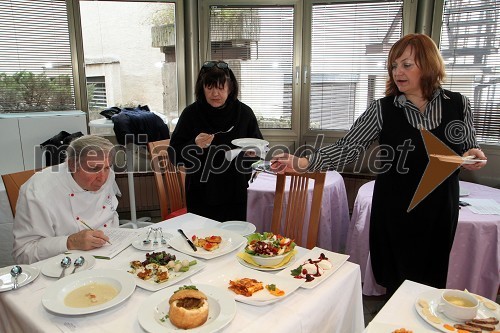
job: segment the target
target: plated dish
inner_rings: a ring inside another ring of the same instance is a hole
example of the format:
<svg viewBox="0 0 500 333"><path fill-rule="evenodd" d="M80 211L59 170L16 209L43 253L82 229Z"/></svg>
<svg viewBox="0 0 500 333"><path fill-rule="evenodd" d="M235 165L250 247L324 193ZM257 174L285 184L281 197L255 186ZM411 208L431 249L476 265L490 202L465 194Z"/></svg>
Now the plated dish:
<svg viewBox="0 0 500 333"><path fill-rule="evenodd" d="M213 272L192 277L191 279L195 284L202 283L213 285L222 289L228 289L230 285L230 281L236 281L245 278L257 280L257 281L262 283L263 289L256 291L250 296L246 296L230 291L230 293L235 300L244 303L252 305L261 306L273 303L285 298L299 288L304 282L304 280L294 279L289 279L285 277L277 275L254 270L243 267L238 268L240 269ZM284 291L284 295L280 296L276 296L272 294L266 289L265 285L273 285L283 291Z"/></svg>
<svg viewBox="0 0 500 333"><path fill-rule="evenodd" d="M436 290L430 290L419 295L415 301L415 308L418 314L431 326L443 332L449 333L451 331L444 326L448 325L452 327L456 324L463 324L463 322L459 322L446 317L439 309L439 305L441 298L441 293L447 289L438 289ZM480 304L476 318L481 319L493 317L500 319L500 305L497 304L480 296L474 295L480 300ZM496 324L495 328L497 331L500 327L500 324Z"/></svg>
<svg viewBox="0 0 500 333"><path fill-rule="evenodd" d="M380 323L371 321L369 324L366 328L366 329L365 333L390 333L403 328L407 330L411 331L415 333L431 333L435 331L427 330L421 330L417 331L416 329L412 329L411 325L407 325L401 324L401 325L386 323Z"/></svg>
<svg viewBox="0 0 500 333"><path fill-rule="evenodd" d="M209 251L201 247L198 247L196 252L192 249L184 237L180 234L170 239L169 243L171 247L178 251L189 255L195 257L206 259L212 259L229 253L237 249L245 243L246 239L241 235L232 231L216 228L200 229L185 233L189 239L193 239L193 236L200 238L210 237L215 235L221 237L221 241L216 249Z"/></svg>
<svg viewBox="0 0 500 333"><path fill-rule="evenodd" d="M40 270L33 266L23 265L19 265L22 269L22 273L18 277L18 289L32 282L39 276ZM11 276L10 272L13 266L8 266L6 267L0 268L0 292L12 290L14 282L14 278Z"/></svg>
<svg viewBox="0 0 500 333"><path fill-rule="evenodd" d="M72 251L70 255L62 254L47 260L42 267L41 272L44 275L48 277L58 278L60 276L62 269L60 264L62 259L66 256L70 257L72 260L72 264L79 256L83 256L85 260L83 266L77 268L74 274L82 272L90 269L94 267L96 260L92 255L86 254L83 252ZM71 266L67 268L65 274L69 276L75 267L73 264Z"/></svg>
<svg viewBox="0 0 500 333"><path fill-rule="evenodd" d="M295 254L287 263L281 266L277 267L264 267L251 264L241 258L237 256L236 258L240 264L246 267L257 270L264 271L275 271L282 270L291 266L295 263L296 259L296 258Z"/></svg>
<svg viewBox="0 0 500 333"><path fill-rule="evenodd" d="M239 147L243 148L250 147L259 147L268 146L269 142L265 140L254 138L239 138L231 141L232 144Z"/></svg>
<svg viewBox="0 0 500 333"><path fill-rule="evenodd" d="M231 231L239 234L243 236L246 236L252 233L256 230L256 226L253 224L249 222L243 221L226 221L216 226L216 228Z"/></svg>
<svg viewBox="0 0 500 333"><path fill-rule="evenodd" d="M135 255L130 257L128 261L123 268L125 270L133 277L138 287L151 291L157 291L170 286L179 282L195 274L204 268L207 265L203 262L183 253L170 249L165 249L164 251L176 257L176 260L181 261L186 260L190 262L196 261L196 264L189 266L189 268L186 272L180 271L176 272L173 268L168 270L168 279L164 282L159 283L155 282L154 277L147 280L142 279L137 276L137 274L131 273L132 269L130 263L135 260L142 261L146 259L144 255Z"/></svg>
<svg viewBox="0 0 500 333"><path fill-rule="evenodd" d="M350 255L341 254L329 251L316 247L311 249L307 254L297 260L294 265L293 265L287 269L282 271L277 274L278 275L286 277L290 279L297 279L292 273L292 271L297 271L300 266L310 259L314 261L317 261L322 253L326 256L327 260L331 265L331 269L326 269L322 271L321 276L313 276L313 280L306 282L300 286L303 288L310 289L315 287L324 281L331 276L346 262Z"/></svg>
<svg viewBox="0 0 500 333"><path fill-rule="evenodd" d="M229 324L236 314L236 306L235 301L229 292L224 289L210 285L200 284L196 284L196 287L206 295L208 299L209 312L207 321L203 325L189 330L189 332L198 333L210 333L218 331ZM144 330L151 333L158 332L174 332L185 331L174 326L166 316L168 315L170 306L169 299L175 291L179 289L179 285L168 287L149 296L142 304L139 309L138 316L139 323Z"/></svg>
<svg viewBox="0 0 500 333"><path fill-rule="evenodd" d="M125 301L131 296L135 289L136 285L135 280L132 275L124 271L116 270L109 270L103 269L101 270L90 270L67 276L55 282L48 287L42 297L42 305L50 312L65 315L80 315L98 312L115 306ZM68 295L79 288L91 285L92 284L110 286L116 290L117 294L108 301L97 305L85 307L75 307L66 305L65 300Z"/></svg>

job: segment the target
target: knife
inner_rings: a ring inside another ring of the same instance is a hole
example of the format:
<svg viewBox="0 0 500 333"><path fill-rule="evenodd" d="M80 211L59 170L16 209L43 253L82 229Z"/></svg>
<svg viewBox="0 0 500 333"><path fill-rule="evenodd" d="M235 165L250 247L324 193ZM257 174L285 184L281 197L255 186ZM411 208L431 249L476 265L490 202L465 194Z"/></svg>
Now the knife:
<svg viewBox="0 0 500 333"><path fill-rule="evenodd" d="M188 243L194 251L197 251L197 249L195 245L193 243L185 234L182 229L178 229L178 232L186 239Z"/></svg>

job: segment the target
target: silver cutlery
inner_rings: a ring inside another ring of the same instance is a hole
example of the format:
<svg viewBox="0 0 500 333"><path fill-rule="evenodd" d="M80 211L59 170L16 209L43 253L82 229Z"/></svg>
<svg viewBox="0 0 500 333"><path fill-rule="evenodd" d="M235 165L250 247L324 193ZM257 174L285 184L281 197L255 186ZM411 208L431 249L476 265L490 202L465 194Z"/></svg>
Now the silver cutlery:
<svg viewBox="0 0 500 333"><path fill-rule="evenodd" d="M160 230L161 242L161 243L165 245L166 243L167 245L167 242L165 238L164 237L161 227L158 229Z"/></svg>
<svg viewBox="0 0 500 333"><path fill-rule="evenodd" d="M19 266L17 265L13 267L10 272L11 276L14 278L14 283L12 289L13 290L17 289L18 287L18 277L22 272L22 268Z"/></svg>
<svg viewBox="0 0 500 333"><path fill-rule="evenodd" d="M154 230L154 240L153 244L156 245L158 245L158 239L157 241L158 231L160 231L156 228L152 229Z"/></svg>
<svg viewBox="0 0 500 333"><path fill-rule="evenodd" d="M60 274L59 278L60 280L64 276L66 268L68 268L71 264L72 261L70 257L66 256L61 260L60 264L62 268L61 274Z"/></svg>
<svg viewBox="0 0 500 333"><path fill-rule="evenodd" d="M71 274L75 273L76 269L79 267L83 266L85 262L85 258L83 256L79 256L75 261L74 264L74 268L72 272L71 273Z"/></svg>
<svg viewBox="0 0 500 333"><path fill-rule="evenodd" d="M195 252L197 251L197 249L195 245L193 243L185 234L182 229L178 229L178 232L186 239L188 243Z"/></svg>
<svg viewBox="0 0 500 333"><path fill-rule="evenodd" d="M143 244L146 245L146 244L150 244L151 242L149 238L152 231L152 230L151 226L148 230L147 236L145 240L143 240Z"/></svg>
<svg viewBox="0 0 500 333"><path fill-rule="evenodd" d="M227 130L225 131L219 131L212 134L213 135L222 134L230 132L234 127L234 125L232 126Z"/></svg>

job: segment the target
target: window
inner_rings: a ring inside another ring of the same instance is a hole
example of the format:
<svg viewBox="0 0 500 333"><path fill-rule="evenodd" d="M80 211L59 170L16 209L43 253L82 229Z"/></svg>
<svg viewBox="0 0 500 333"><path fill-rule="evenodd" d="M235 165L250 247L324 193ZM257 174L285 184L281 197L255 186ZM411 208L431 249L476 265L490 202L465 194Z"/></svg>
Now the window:
<svg viewBox="0 0 500 333"><path fill-rule="evenodd" d="M147 105L151 111L164 115L164 119L170 121L178 116L176 47L174 14L175 10L175 3L152 1L92 1L80 0L80 9L89 109L89 120L103 118L99 113L107 107L134 107ZM94 134L100 131L96 129L90 128Z"/></svg>
<svg viewBox="0 0 500 333"><path fill-rule="evenodd" d="M26 0L6 0L0 2L0 112L54 111L65 110L75 110L74 89L66 5L65 1L41 0L34 1Z"/></svg>
<svg viewBox="0 0 500 333"><path fill-rule="evenodd" d="M500 144L500 76L499 72L500 66L500 29L498 22L500 15L500 2L496 0L444 0L443 23L441 35L440 49L446 64L447 72L447 78L445 88L462 93L470 99L478 141L482 143Z"/></svg>
<svg viewBox="0 0 500 333"><path fill-rule="evenodd" d="M293 68L293 22L294 10L293 6L231 6L210 6L209 13L209 44L210 56L204 55L204 59L225 60L233 71L240 85L240 92L239 99L252 108L259 122L260 128L274 128L287 129L291 128L291 88Z"/></svg>
<svg viewBox="0 0 500 333"><path fill-rule="evenodd" d="M401 36L403 1L372 1L370 2L360 2L328 4L315 4L312 8L311 54L310 75L306 80L310 80L309 107L309 129L324 130L345 130L349 129L358 116L366 109L370 102L384 96L387 73L386 66L386 61L389 49Z"/></svg>

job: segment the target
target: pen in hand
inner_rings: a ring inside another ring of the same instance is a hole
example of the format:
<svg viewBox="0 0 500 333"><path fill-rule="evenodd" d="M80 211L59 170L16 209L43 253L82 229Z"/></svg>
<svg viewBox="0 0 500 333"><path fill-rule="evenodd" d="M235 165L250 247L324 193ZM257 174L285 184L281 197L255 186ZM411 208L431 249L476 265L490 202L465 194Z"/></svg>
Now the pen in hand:
<svg viewBox="0 0 500 333"><path fill-rule="evenodd" d="M95 230L83 221L84 220L79 219L80 222L86 227L90 230ZM105 241L111 245L113 244L108 240Z"/></svg>

